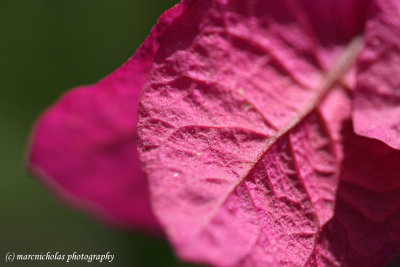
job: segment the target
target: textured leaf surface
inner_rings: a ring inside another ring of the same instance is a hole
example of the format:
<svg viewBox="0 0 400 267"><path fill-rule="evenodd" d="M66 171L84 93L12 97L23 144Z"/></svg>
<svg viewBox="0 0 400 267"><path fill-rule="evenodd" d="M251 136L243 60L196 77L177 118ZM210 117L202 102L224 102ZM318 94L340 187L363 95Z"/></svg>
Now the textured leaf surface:
<svg viewBox="0 0 400 267"><path fill-rule="evenodd" d="M151 76L143 92L139 112L139 147L145 171L149 176L154 209L180 256L188 260L213 264L219 266L302 266L311 260L319 230L332 218L338 179L338 166L343 156L340 144L341 120L349 116L350 103L342 91L333 91L321 105L322 99L337 81L351 87L352 76L345 75L357 55L359 41L345 49L352 38L361 31L365 1L233 1L188 1L191 5L160 40L161 46L155 58ZM331 9L344 14L339 19Z"/></svg>
<svg viewBox="0 0 400 267"><path fill-rule="evenodd" d="M359 71L357 87L355 92L354 115L354 124L356 133L383 141L390 146L396 149L400 149L400 38L400 2L395 0L380 0L375 3L374 9L375 14L369 21L367 25L366 36L366 43L359 66Z"/></svg>
<svg viewBox="0 0 400 267"><path fill-rule="evenodd" d="M314 265L309 266L359 266L372 267L385 266L391 262L399 252L400 244L400 152L390 148L379 141L357 136L353 131L352 126L349 121L344 128L343 133L344 159L337 200L335 214L333 218L323 229L317 246L315 250Z"/></svg>
<svg viewBox="0 0 400 267"><path fill-rule="evenodd" d="M148 38L131 59L111 75L93 86L81 87L68 92L53 106L46 111L37 122L36 129L32 138L29 156L30 167L37 176L64 199L81 209L85 209L109 222L122 226L144 229L160 232L160 227L152 212L149 200L147 182L141 170L137 153L136 134L137 111L140 92L148 76L155 53L159 47L159 37L171 23L183 11L183 6L178 6L164 13Z"/></svg>

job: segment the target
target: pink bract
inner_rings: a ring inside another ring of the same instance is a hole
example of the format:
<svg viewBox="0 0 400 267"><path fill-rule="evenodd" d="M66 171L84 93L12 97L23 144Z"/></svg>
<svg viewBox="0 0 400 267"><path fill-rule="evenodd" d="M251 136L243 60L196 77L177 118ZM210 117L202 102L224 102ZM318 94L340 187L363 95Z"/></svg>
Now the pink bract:
<svg viewBox="0 0 400 267"><path fill-rule="evenodd" d="M394 255L389 253L368 261L385 246L398 250L396 242L382 244L376 235L364 241L347 215L343 215L342 199L336 200L339 178L363 181L367 173L355 166L354 177L347 164L351 148L343 147L342 139L348 136L349 127L343 128L343 121L350 119L351 102L348 96L355 86L355 70L352 66L362 46L360 39L369 5L368 1L190 1L191 5L167 31L155 58L151 74L144 88L140 102L138 134L140 155L144 169L149 178L154 210L163 225L179 256L187 260L220 266L311 266L348 265L359 261L378 266ZM346 227L345 245L336 243L344 252L340 257L327 245L328 239L337 237L329 227ZM370 245L371 250L360 253L357 248ZM394 182L398 176L395 171L392 177L381 177ZM359 198L359 209L365 208L364 199ZM371 163L378 172L382 171L371 158ZM339 192L341 198L347 188L345 184ZM359 222L368 223L368 219Z"/></svg>
<svg viewBox="0 0 400 267"><path fill-rule="evenodd" d="M255 0L186 0L164 13L146 41L126 64L96 85L76 89L66 94L38 120L32 140L29 160L32 170L55 190L78 206L117 225L166 234L179 257L188 261L219 266L381 266L390 262L400 250L400 151L400 105L398 76L400 63L400 4L393 0L287 0L277 1Z"/></svg>
<svg viewBox="0 0 400 267"><path fill-rule="evenodd" d="M354 115L354 125L356 133L362 135L380 140L396 149L400 149L400 43L400 2L395 0L378 0L373 7L374 12L371 20L367 23L365 48L361 56L357 87L355 92Z"/></svg>
<svg viewBox="0 0 400 267"><path fill-rule="evenodd" d="M322 228L320 236L312 257L312 263L308 266L358 266L369 267L386 266L398 255L400 246L400 152L391 148L379 141L359 136L354 133L351 122L347 121L344 125L342 133L343 138L344 158L337 197L335 213L331 221Z"/></svg>
<svg viewBox="0 0 400 267"><path fill-rule="evenodd" d="M109 223L126 228L144 229L148 231L160 233L162 230L152 212L146 179L140 168L137 149L136 125L139 96L141 90L151 69L153 58L159 47L159 37L179 15L183 9L182 5L173 8L163 14L149 36L131 59L109 76L94 85L81 87L68 92L54 105L47 110L37 121L31 143L29 154L29 165L34 174L62 198L72 205L85 210Z"/></svg>

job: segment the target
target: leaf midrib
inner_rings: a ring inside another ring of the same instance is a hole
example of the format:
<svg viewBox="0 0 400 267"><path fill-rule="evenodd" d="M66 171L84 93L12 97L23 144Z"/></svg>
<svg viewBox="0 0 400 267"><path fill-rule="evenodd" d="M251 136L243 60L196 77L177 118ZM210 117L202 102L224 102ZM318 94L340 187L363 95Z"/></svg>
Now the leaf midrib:
<svg viewBox="0 0 400 267"><path fill-rule="evenodd" d="M315 90L316 94L308 103L304 108L299 111L297 116L292 119L286 126L270 137L265 146L256 158L256 159L243 176L243 177L236 182L222 199L217 203L215 207L200 226L197 233L201 233L202 229L206 227L227 199L234 191L246 178L256 165L264 156L274 144L298 125L315 109L316 109L326 96L336 85L341 83L345 75L355 63L363 47L363 36L357 36L352 39L344 50L340 55L331 68L326 71L319 85Z"/></svg>

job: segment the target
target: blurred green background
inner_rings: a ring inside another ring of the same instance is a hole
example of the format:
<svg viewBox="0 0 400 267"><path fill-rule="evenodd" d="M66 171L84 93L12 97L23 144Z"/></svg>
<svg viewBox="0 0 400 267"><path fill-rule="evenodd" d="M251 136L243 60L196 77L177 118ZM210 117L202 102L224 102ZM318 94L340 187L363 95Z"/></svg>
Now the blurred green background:
<svg viewBox="0 0 400 267"><path fill-rule="evenodd" d="M59 252L66 255L75 251L89 254L110 252L116 256L112 264L102 264L109 266L189 266L178 261L173 254L172 250L165 241L138 234L124 232L110 228L77 211L72 210L61 203L32 177L27 174L23 164L24 152L32 125L36 117L66 90L79 85L95 83L118 67L132 55L147 35L161 13L178 2L178 0L39 0L0 0L0 186L1 190L0 195L0 265L4 265L5 255L9 250L18 253ZM9 266L31 266L56 265L55 262L14 262ZM59 263L57 265L79 266L77 262L71 264ZM81 261L80 266L88 264ZM392 267L400 265L393 263Z"/></svg>
<svg viewBox="0 0 400 267"><path fill-rule="evenodd" d="M59 252L64 255L76 251L80 253L104 253L108 251L116 255L113 264L102 264L109 266L187 266L177 260L168 244L164 241L133 233L128 233L108 227L79 212L72 210L61 203L32 177L27 174L24 165L24 152L32 125L37 116L66 90L79 85L92 84L107 75L131 57L147 35L161 13L178 2L177 0L107 0L0 0L0 189L0 266L5 265L5 256L8 251L19 253ZM55 265L55 262L26 262L23 266ZM78 266L78 262L58 265ZM8 265L18 266L23 263L14 263ZM88 263L81 262L82 267Z"/></svg>

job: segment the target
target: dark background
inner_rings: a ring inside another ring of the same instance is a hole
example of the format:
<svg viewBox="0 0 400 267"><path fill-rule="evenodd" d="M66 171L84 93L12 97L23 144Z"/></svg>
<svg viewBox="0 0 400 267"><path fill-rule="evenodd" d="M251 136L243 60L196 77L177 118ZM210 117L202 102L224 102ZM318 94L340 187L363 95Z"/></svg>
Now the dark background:
<svg viewBox="0 0 400 267"><path fill-rule="evenodd" d="M43 0L0 0L0 189L0 265L5 264L5 254L9 251L24 254L46 252L69 254L75 251L89 254L110 252L116 256L113 264L102 263L106 266L189 266L178 261L174 256L172 250L165 241L138 234L124 232L106 226L79 212L72 210L61 203L32 177L27 174L24 164L24 153L31 128L36 117L66 90L79 85L95 83L118 67L132 55L147 35L161 13L178 2L178 0ZM25 266L37 266L39 262L25 262ZM54 262L40 262L40 265L55 265ZM23 264L14 262L9 266L17 266ZM59 265L77 266L76 263ZM88 265L82 261L80 265ZM391 266L399 266L395 263Z"/></svg>

